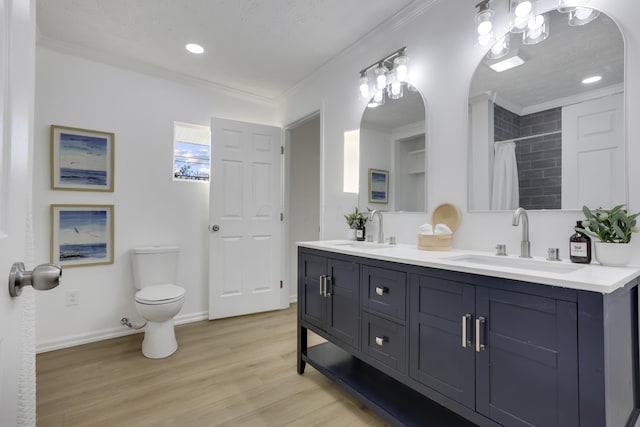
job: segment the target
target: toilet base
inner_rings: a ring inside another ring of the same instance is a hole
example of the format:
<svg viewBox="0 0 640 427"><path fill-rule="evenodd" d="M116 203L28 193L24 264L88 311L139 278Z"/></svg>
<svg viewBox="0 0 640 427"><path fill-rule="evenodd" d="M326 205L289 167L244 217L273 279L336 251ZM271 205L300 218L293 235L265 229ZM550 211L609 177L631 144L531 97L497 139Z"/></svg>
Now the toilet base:
<svg viewBox="0 0 640 427"><path fill-rule="evenodd" d="M173 319L162 322L158 322L148 321L146 327L142 344L142 352L145 357L155 359L165 358L173 354L177 349L177 343Z"/></svg>

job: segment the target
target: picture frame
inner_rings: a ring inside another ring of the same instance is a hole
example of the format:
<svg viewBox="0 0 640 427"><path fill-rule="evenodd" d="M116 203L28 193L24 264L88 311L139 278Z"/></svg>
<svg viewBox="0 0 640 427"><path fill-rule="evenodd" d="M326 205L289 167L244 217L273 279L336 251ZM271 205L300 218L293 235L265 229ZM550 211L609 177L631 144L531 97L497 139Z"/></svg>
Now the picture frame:
<svg viewBox="0 0 640 427"><path fill-rule="evenodd" d="M369 168L368 173L368 201L371 203L375 203L384 204L388 203L389 183L389 171L385 170Z"/></svg>
<svg viewBox="0 0 640 427"><path fill-rule="evenodd" d="M114 192L114 157L115 151L114 142L115 138L114 133L77 128L55 125L50 126L51 190L93 191Z"/></svg>
<svg viewBox="0 0 640 427"><path fill-rule="evenodd" d="M66 267L72 267L93 265L114 264L114 205L80 204L52 204L50 208L51 220L51 263Z"/></svg>

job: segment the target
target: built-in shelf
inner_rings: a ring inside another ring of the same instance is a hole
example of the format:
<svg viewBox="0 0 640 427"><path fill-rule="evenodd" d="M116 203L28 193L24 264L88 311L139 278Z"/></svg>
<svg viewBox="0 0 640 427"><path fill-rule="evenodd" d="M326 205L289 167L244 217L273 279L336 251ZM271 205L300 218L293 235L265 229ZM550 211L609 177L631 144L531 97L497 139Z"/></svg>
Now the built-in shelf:
<svg viewBox="0 0 640 427"><path fill-rule="evenodd" d="M413 150L406 152L410 155L416 155L425 153L425 149L424 148L422 149Z"/></svg>
<svg viewBox="0 0 640 427"><path fill-rule="evenodd" d="M330 342L308 348L302 359L308 363L316 369L339 384L345 389L380 415L395 425L431 427L451 426L462 427L475 427L476 425L458 415L398 381L365 363Z"/></svg>
<svg viewBox="0 0 640 427"><path fill-rule="evenodd" d="M407 174L412 175L420 174L424 174L426 172L423 170L417 170L413 171L408 171Z"/></svg>

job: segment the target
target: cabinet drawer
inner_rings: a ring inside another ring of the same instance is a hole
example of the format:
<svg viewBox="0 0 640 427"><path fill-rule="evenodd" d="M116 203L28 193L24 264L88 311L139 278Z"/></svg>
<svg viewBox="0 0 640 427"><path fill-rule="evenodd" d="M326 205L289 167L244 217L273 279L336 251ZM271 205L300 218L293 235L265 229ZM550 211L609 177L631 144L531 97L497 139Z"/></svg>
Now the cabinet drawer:
<svg viewBox="0 0 640 427"><path fill-rule="evenodd" d="M406 327L396 323L365 312L362 315L363 328L362 343L363 351L374 359L402 373L406 373Z"/></svg>
<svg viewBox="0 0 640 427"><path fill-rule="evenodd" d="M406 273L398 271L369 266L363 266L363 277L362 296L363 306L371 310L391 316L403 321L405 320L406 306Z"/></svg>

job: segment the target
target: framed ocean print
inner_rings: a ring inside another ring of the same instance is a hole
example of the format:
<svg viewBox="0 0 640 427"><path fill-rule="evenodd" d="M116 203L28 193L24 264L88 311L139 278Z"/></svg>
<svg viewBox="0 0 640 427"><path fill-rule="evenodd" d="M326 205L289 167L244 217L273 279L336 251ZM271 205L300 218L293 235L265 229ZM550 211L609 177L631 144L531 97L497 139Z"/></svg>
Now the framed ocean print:
<svg viewBox="0 0 640 427"><path fill-rule="evenodd" d="M382 203L380 204L388 203L389 179L389 172L386 170L374 169L370 168L368 171L369 177L368 183L369 195L369 202L372 203Z"/></svg>
<svg viewBox="0 0 640 427"><path fill-rule="evenodd" d="M51 190L58 190L97 191L114 192L114 133L54 125L50 126L51 163Z"/></svg>
<svg viewBox="0 0 640 427"><path fill-rule="evenodd" d="M113 264L114 260L114 205L99 205L51 204L51 263L66 267L108 264Z"/></svg>

